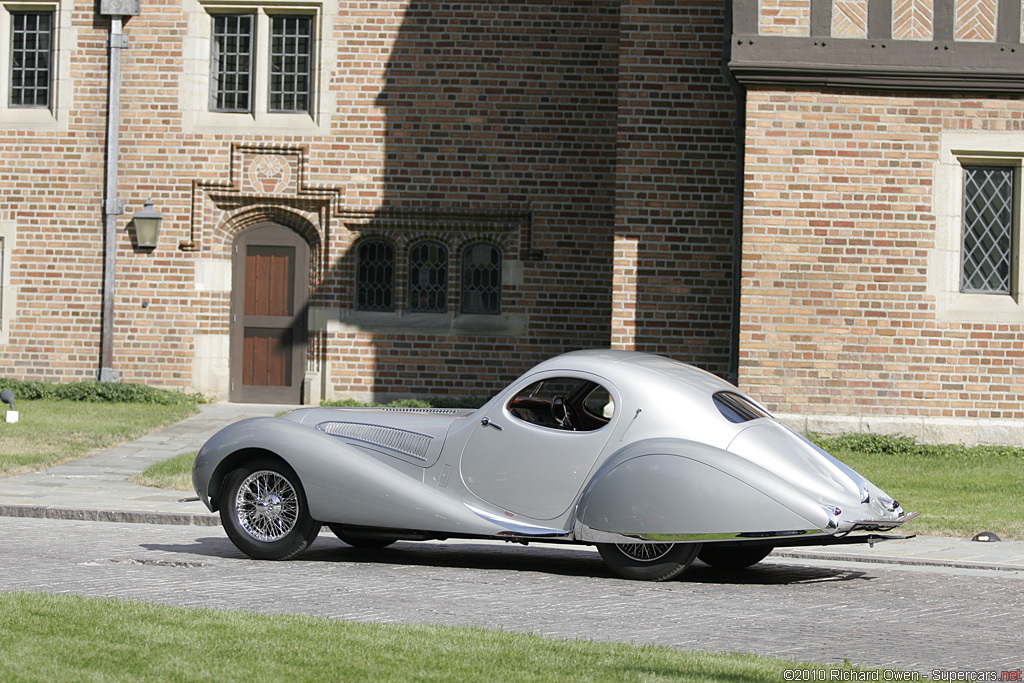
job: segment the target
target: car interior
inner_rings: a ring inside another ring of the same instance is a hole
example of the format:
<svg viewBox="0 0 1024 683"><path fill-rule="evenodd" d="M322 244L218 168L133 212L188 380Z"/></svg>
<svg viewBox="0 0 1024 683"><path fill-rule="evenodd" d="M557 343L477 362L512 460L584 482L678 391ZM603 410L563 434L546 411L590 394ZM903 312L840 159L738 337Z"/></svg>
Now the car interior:
<svg viewBox="0 0 1024 683"><path fill-rule="evenodd" d="M585 379L559 377L542 380L529 386L512 398L507 407L510 414L522 421L547 428L571 431L594 431L606 425L614 413L614 402L608 390L594 382Z"/></svg>

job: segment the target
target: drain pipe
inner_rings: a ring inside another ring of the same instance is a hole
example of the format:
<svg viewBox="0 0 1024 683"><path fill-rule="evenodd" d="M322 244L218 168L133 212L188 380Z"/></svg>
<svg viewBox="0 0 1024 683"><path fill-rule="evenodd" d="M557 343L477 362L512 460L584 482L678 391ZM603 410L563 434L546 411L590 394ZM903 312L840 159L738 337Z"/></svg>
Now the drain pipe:
<svg viewBox="0 0 1024 683"><path fill-rule="evenodd" d="M734 1L728 0L725 4L726 8L722 62L722 71L729 85L736 102L734 125L735 155L732 251L732 305L730 319L729 365L726 379L735 385L739 385L741 298L743 230L745 163L746 107L746 91L736 79L729 66L731 58L731 44L735 18Z"/></svg>
<svg viewBox="0 0 1024 683"><path fill-rule="evenodd" d="M123 13L111 14L111 24L108 40L109 56L108 105L106 146L105 197L102 202L102 210L104 217L104 262L101 343L101 359L99 377L100 382L120 382L120 372L114 369L113 362L115 287L118 216L124 213L123 201L118 198L118 177L121 65L121 51L128 45L128 37L122 33ZM121 12L124 8L122 3L101 3L100 13L106 14L108 9ZM104 5L117 5L110 8Z"/></svg>

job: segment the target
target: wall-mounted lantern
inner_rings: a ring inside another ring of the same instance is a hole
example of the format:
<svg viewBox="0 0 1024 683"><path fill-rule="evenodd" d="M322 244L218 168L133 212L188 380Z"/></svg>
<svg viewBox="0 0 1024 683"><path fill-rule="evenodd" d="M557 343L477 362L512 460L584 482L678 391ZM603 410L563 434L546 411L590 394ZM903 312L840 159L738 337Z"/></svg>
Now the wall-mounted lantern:
<svg viewBox="0 0 1024 683"><path fill-rule="evenodd" d="M135 228L137 247L147 249L152 249L156 247L159 233L160 225L163 217L161 213L155 210L153 201L150 199L144 203L144 208L134 214L133 221Z"/></svg>

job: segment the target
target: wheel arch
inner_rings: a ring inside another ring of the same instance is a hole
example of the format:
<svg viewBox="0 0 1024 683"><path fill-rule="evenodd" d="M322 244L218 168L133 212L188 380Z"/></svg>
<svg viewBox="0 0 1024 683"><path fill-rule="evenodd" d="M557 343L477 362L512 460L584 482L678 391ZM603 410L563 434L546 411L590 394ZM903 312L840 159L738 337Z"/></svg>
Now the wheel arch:
<svg viewBox="0 0 1024 683"><path fill-rule="evenodd" d="M268 458L274 460L294 478L300 487L302 485L301 480L291 465L280 455L268 449L256 447L246 447L233 452L223 458L214 470L209 482L210 509L214 512L218 511L220 507L220 497L222 485L224 480L230 472L238 468L244 462L258 458Z"/></svg>

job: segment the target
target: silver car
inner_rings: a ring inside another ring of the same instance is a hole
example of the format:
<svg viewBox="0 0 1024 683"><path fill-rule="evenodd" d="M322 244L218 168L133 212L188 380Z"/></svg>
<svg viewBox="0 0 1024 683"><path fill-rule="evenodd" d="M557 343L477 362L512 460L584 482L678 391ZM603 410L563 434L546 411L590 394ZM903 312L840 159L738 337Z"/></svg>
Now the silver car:
<svg viewBox="0 0 1024 683"><path fill-rule="evenodd" d="M595 350L568 353L538 364L479 409L359 408L302 408L279 418L257 418L234 423L211 438L197 455L192 478L197 493L210 511L219 511L226 534L241 551L256 559L289 559L308 548L324 524L345 543L377 549L399 540L470 538L530 542L594 544L613 572L630 579L665 580L681 574L695 558L716 567L738 569L761 561L775 546L820 545L876 541L914 516L872 483L772 417L762 406L732 385L705 371L664 357L625 351Z"/></svg>

